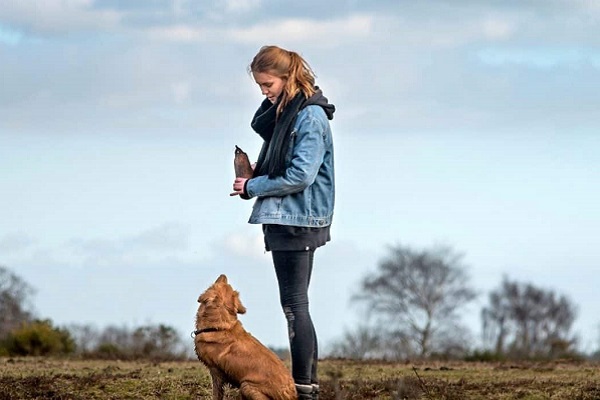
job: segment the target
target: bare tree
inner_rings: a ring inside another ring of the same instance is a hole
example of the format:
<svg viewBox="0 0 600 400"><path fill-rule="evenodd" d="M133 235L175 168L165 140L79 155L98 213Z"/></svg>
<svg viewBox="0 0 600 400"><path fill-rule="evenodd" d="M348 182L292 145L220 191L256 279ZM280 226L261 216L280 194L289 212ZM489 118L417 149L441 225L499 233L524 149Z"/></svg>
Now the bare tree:
<svg viewBox="0 0 600 400"><path fill-rule="evenodd" d="M330 353L330 356L361 360L371 358L382 358L381 347L382 337L378 335L376 330L370 327L364 326L360 326L354 331L346 331L341 339L333 343Z"/></svg>
<svg viewBox="0 0 600 400"><path fill-rule="evenodd" d="M511 307L508 297L504 296L499 292L492 292L489 296L489 306L484 308L481 313L483 324L483 330L484 342L489 344L493 342L493 349L495 353L499 355L503 353L505 349L505 342L507 338L509 330Z"/></svg>
<svg viewBox="0 0 600 400"><path fill-rule="evenodd" d="M424 357L434 352L445 352L444 343L449 343L448 336L451 327L460 326L458 310L477 297L475 291L470 288L468 276L461 262L463 256L454 252L449 247L435 247L431 249L417 250L399 245L390 247L389 256L381 261L376 272L365 277L362 282L359 293L353 296L353 300L365 303L379 319L382 327L389 327L404 345L408 339L411 343L417 356Z"/></svg>
<svg viewBox="0 0 600 400"><path fill-rule="evenodd" d="M591 353L590 356L591 359L596 361L600 361L600 322L597 326L597 337L596 350Z"/></svg>
<svg viewBox="0 0 600 400"><path fill-rule="evenodd" d="M489 305L482 310L482 317L484 340L493 347L496 354L524 357L541 356L552 357L570 352L575 344L575 339L571 336L570 331L576 316L575 306L564 296L560 296L553 291L541 289L531 284L513 282L504 277L501 287L489 294Z"/></svg>
<svg viewBox="0 0 600 400"><path fill-rule="evenodd" d="M21 323L31 321L33 317L32 308L30 305L30 298L34 293L34 289L18 276L5 267L0 266L0 337L4 337L13 330L21 325Z"/></svg>
<svg viewBox="0 0 600 400"><path fill-rule="evenodd" d="M182 359L187 357L185 344L175 328L162 324L155 325L151 324L133 328L111 325L101 329L88 325L71 325L69 329L77 346L78 352L82 355L88 357L138 359L152 359L163 360Z"/></svg>
<svg viewBox="0 0 600 400"><path fill-rule="evenodd" d="M181 339L177 331L173 328L163 324L157 325L148 325L136 328L132 335L132 350L135 356L141 358L145 357L150 358L167 359L182 358L185 350L182 345Z"/></svg>
<svg viewBox="0 0 600 400"><path fill-rule="evenodd" d="M100 334L97 328L92 325L88 324L80 324L74 323L67 326L68 331L70 332L73 339L76 345L77 352L84 354L92 352L98 345L99 341Z"/></svg>

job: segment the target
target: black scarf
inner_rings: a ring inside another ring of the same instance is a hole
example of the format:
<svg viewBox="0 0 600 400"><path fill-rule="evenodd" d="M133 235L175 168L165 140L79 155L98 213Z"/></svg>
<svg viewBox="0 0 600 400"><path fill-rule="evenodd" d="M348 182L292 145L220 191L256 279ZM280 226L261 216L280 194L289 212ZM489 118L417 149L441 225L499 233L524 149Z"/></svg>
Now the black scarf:
<svg viewBox="0 0 600 400"><path fill-rule="evenodd" d="M323 108L329 120L333 119L333 115L335 108L334 104L329 104L327 99L322 92L317 86L316 91L310 98L306 98L302 92L298 93L285 107L277 119L277 111L278 102L272 104L267 98L263 101L252 119L251 126L264 140L254 171L254 177L263 175L267 175L271 178L284 175L286 170L285 159L291 136L291 131L297 117L299 111L309 105L318 105Z"/></svg>

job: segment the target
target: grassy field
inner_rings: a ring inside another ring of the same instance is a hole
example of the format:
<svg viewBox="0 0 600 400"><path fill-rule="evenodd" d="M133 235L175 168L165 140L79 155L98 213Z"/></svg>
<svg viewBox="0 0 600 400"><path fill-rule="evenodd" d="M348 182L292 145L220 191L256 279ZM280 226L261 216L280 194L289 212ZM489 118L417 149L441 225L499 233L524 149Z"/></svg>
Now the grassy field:
<svg viewBox="0 0 600 400"><path fill-rule="evenodd" d="M531 400L553 399L568 400L600 400L600 366L586 363L511 363L497 364L459 363L425 363L405 364L378 362L358 362L338 360L322 360L320 366L322 400L337 399L477 400L506 400L510 399ZM0 399L141 399L211 399L210 379L207 370L197 361L155 363L149 362L97 361L62 360L38 358L2 358L0 362ZM228 399L236 399L237 392L231 389L227 394Z"/></svg>

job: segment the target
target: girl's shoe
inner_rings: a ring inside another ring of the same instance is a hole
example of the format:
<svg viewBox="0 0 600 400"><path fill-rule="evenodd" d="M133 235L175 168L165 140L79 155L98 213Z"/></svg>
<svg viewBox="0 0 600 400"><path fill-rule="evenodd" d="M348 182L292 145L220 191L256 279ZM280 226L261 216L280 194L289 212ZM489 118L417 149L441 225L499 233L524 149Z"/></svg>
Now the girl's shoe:
<svg viewBox="0 0 600 400"><path fill-rule="evenodd" d="M313 387L314 386L310 385L297 384L295 385L298 397L298 400L313 400Z"/></svg>

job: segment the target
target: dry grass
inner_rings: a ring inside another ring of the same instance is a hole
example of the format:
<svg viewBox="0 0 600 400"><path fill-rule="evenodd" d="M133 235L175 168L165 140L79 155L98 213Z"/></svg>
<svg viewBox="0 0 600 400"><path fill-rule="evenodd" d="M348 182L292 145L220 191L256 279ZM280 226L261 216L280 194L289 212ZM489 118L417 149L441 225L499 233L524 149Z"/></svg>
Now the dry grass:
<svg viewBox="0 0 600 400"><path fill-rule="evenodd" d="M358 362L343 360L325 360L320 363L321 373L321 400L339 399L474 400L547 400L596 400L600 399L600 366L586 363L557 362L540 364L532 363L504 364L452 363L427 363L405 364L378 362ZM62 400L97 399L211 399L210 377L207 370L197 361L157 363L147 362L88 361L31 358L11 359L0 359L0 399L58 399ZM234 390L229 390L227 399L233 399L238 393Z"/></svg>

